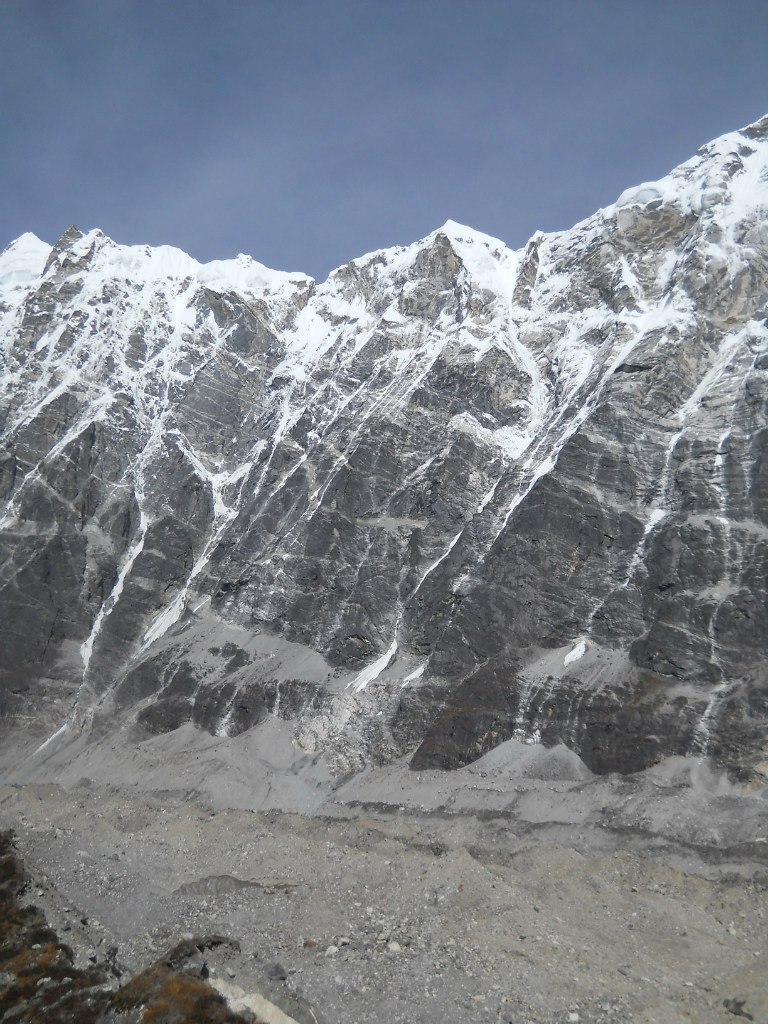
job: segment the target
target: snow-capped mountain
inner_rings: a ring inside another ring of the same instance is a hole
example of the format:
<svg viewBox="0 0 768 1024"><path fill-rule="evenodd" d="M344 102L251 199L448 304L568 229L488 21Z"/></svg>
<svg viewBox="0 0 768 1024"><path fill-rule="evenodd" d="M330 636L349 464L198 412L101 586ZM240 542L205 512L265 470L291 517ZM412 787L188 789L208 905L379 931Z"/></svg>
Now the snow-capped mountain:
<svg viewBox="0 0 768 1024"><path fill-rule="evenodd" d="M202 265L176 249L120 246L97 231L68 230L53 248L26 234L0 255L0 427L2 714L9 733L63 742L86 729L163 733L190 721L221 736L239 733L275 716L293 722L293 742L308 752L327 751L341 769L411 753L414 768L465 764L508 737L570 745L596 771L637 769L671 753L715 756L738 771L762 770L768 710L766 571L768 567L768 125L767 119L711 143L661 181L640 185L568 232L535 235L521 251L451 221L411 246L373 252L338 269L324 282L269 270L248 257Z"/></svg>

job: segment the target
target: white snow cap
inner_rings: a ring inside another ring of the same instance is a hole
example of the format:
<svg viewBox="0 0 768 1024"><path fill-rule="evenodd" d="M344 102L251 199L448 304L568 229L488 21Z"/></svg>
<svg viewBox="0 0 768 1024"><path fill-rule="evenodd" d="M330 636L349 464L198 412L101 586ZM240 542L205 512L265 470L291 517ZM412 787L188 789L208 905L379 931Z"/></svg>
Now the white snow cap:
<svg viewBox="0 0 768 1024"><path fill-rule="evenodd" d="M702 147L694 157L675 168L667 175L657 181L645 182L624 190L614 203L603 211L606 216L629 207L647 207L651 204L676 203L681 210L699 215L712 206L725 202L726 208L718 214L720 221L736 222L768 202L768 139L761 137L761 131L767 118L740 131L727 133Z"/></svg>
<svg viewBox="0 0 768 1024"><path fill-rule="evenodd" d="M31 232L27 232L11 243L7 247L0 255L0 290L23 288L29 288L42 274L52 247L41 240Z"/></svg>
<svg viewBox="0 0 768 1024"><path fill-rule="evenodd" d="M232 291L246 297L311 283L313 279L303 274L271 270L243 253L229 260L218 260L202 264L182 250L172 246L120 245L95 228L85 234L72 245L71 250L75 256L84 256L94 247L94 265L91 270L103 265L111 278L122 278L137 283L151 283L165 279L184 280L188 279L197 280L201 285L220 291Z"/></svg>

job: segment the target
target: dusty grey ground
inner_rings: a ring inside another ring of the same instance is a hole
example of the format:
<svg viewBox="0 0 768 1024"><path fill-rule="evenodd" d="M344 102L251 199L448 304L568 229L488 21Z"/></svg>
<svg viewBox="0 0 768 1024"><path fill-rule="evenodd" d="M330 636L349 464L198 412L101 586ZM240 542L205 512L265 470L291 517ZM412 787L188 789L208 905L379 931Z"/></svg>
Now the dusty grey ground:
<svg viewBox="0 0 768 1024"><path fill-rule="evenodd" d="M34 897L83 958L117 944L121 962L136 968L187 932L220 932L238 939L242 948L212 957L212 972L247 991L260 990L301 1020L323 1022L570 1021L695 1022L734 1022L734 1009L768 1023L768 803L764 791L738 789L697 761L677 758L639 776L596 779L569 751L508 743L461 772L414 774L399 764L331 784L317 762L317 785L311 789L312 764L274 766L274 785L252 750L251 771L232 772L233 758L245 765L243 746L192 733L114 752L113 769L91 749L74 758L70 773L49 764L52 781L6 779L0 791L0 824L16 828L22 852L41 879ZM268 809L272 800L301 807L303 814ZM267 979L276 961L287 979ZM102 773L85 771L89 756ZM274 736L271 760L281 746Z"/></svg>

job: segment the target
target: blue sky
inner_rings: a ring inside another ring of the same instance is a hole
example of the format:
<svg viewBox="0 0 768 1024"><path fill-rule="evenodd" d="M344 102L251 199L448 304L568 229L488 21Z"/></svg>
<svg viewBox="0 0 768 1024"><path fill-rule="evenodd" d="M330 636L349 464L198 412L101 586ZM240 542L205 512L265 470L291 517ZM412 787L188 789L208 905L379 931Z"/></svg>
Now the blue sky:
<svg viewBox="0 0 768 1024"><path fill-rule="evenodd" d="M246 252L270 266L325 276L332 268L375 248L411 242L451 218L521 246L535 230L564 229L612 200L626 187L662 175L710 139L768 113L768 2L694 0L377 0L1 0L0 19L0 247L28 229L53 242L70 223L101 228L121 243L176 244L202 261Z"/></svg>

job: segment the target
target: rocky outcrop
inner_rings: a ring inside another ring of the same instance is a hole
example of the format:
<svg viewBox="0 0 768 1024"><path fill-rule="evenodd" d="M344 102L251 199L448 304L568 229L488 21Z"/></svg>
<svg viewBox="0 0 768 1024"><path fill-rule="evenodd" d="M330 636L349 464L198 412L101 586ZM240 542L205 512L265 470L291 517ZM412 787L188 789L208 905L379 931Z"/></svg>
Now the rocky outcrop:
<svg viewBox="0 0 768 1024"><path fill-rule="evenodd" d="M326 282L270 271L247 258L202 266L176 250L118 246L99 232L68 231L52 249L26 235L0 257L3 370L0 395L2 522L0 714L8 725L48 733L120 721L154 733L189 722L228 735L277 716L296 721L296 741L309 750L332 749L343 768L414 752L413 766L449 768L469 762L506 738L571 745L594 771L635 771L671 753L714 756L745 775L763 760L767 718L768 420L768 119L713 142L663 180L637 187L568 232L535 236L521 252L452 222L412 246L372 253L335 271Z"/></svg>
<svg viewBox="0 0 768 1024"><path fill-rule="evenodd" d="M162 958L131 978L117 960L117 947L110 947L100 961L94 954L86 968L76 966L73 948L61 942L38 907L25 905L31 881L23 862L15 850L13 832L0 832L0 1012L3 1020L65 1024L76 1021L86 1024L113 1024L127 1020L158 1024L180 1023L244 1024L257 1018L232 1011L224 997L207 981L208 971L203 955L207 949L232 941L219 936L182 940Z"/></svg>

